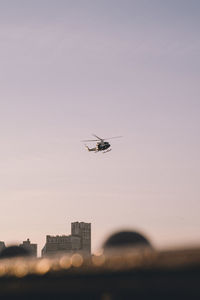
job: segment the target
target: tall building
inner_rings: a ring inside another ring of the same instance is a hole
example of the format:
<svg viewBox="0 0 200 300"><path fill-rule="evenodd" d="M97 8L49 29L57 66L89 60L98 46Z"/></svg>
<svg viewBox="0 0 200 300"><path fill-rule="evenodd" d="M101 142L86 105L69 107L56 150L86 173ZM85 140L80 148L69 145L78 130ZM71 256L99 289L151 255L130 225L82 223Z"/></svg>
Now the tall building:
<svg viewBox="0 0 200 300"><path fill-rule="evenodd" d="M82 251L87 253L87 252L91 253L91 225L90 223L78 222L75 222L71 223L71 232L72 236L80 236L81 238L81 247Z"/></svg>
<svg viewBox="0 0 200 300"><path fill-rule="evenodd" d="M0 241L0 253L5 247L5 243L2 241Z"/></svg>
<svg viewBox="0 0 200 300"><path fill-rule="evenodd" d="M24 240L23 243L19 245L20 247L24 248L24 249L29 251L33 257L34 256L37 257L37 244L32 244L28 238L25 242Z"/></svg>
<svg viewBox="0 0 200 300"><path fill-rule="evenodd" d="M77 252L82 253L85 255L90 255L91 253L91 223L77 222L73 222L75 223L71 223L71 235L54 236L48 235L46 237L46 243L42 250L42 256L51 255L61 254L66 253L73 253Z"/></svg>

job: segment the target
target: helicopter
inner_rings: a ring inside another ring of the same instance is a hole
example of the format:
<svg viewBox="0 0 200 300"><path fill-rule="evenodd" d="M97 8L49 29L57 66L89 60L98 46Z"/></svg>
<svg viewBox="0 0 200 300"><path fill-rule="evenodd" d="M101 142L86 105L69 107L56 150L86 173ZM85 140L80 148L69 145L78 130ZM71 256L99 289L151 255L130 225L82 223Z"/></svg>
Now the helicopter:
<svg viewBox="0 0 200 300"><path fill-rule="evenodd" d="M99 152L106 153L112 150L113 149L107 149L111 146L109 142L108 142L105 140L117 138L121 138L123 136L118 136L107 138L101 138L94 134L92 134L92 135L97 138L96 139L90 140L84 140L81 142L90 142L97 141L96 145L97 146L93 148L89 148L86 144L85 146L88 151L92 151L96 153Z"/></svg>

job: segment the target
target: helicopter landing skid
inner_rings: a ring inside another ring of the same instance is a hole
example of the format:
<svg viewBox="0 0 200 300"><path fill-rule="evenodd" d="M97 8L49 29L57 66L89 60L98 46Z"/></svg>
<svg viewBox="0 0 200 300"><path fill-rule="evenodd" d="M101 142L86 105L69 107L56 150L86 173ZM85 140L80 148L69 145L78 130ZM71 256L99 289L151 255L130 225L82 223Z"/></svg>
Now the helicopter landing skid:
<svg viewBox="0 0 200 300"><path fill-rule="evenodd" d="M104 154L111 151L113 149L108 149L110 150L107 150L101 153L103 153Z"/></svg>

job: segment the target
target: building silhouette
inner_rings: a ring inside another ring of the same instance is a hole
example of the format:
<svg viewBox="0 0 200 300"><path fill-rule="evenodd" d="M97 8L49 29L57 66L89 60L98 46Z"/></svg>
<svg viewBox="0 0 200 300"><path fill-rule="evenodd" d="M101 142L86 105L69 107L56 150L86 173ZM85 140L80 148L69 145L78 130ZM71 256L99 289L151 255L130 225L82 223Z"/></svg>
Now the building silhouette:
<svg viewBox="0 0 200 300"><path fill-rule="evenodd" d="M0 241L0 253L5 247L5 243L2 241Z"/></svg>
<svg viewBox="0 0 200 300"><path fill-rule="evenodd" d="M90 255L91 253L91 223L79 222L75 222L71 223L71 235L54 236L48 235L46 237L46 243L42 250L42 256L51 255L61 254L66 253L74 253L76 252L81 253L85 255Z"/></svg>
<svg viewBox="0 0 200 300"><path fill-rule="evenodd" d="M21 247L28 251L29 252L31 256L33 256L37 257L37 244L35 244L31 243L29 239L25 240L27 241L23 241L23 243L18 246Z"/></svg>

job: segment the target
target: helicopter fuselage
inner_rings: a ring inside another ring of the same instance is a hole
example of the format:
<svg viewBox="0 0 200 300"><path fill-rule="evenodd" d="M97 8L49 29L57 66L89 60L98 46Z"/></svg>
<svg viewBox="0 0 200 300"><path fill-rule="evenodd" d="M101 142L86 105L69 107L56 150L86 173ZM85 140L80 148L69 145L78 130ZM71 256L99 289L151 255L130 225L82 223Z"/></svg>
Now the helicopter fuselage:
<svg viewBox="0 0 200 300"><path fill-rule="evenodd" d="M96 147L98 151L100 151L107 150L110 146L111 145L107 142L99 142L101 143L97 143Z"/></svg>

